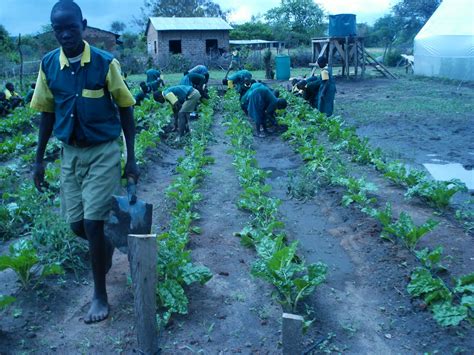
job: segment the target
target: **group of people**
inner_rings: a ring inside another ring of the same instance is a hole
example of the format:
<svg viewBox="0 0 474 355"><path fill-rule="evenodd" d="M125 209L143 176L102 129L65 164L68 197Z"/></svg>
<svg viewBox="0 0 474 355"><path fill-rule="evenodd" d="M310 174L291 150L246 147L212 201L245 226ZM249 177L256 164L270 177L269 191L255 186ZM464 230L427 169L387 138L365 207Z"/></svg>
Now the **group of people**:
<svg viewBox="0 0 474 355"><path fill-rule="evenodd" d="M0 93L0 116L5 116L12 112L18 107L30 103L36 84L32 83L24 98L15 91L14 83L8 82L5 85L4 91Z"/></svg>

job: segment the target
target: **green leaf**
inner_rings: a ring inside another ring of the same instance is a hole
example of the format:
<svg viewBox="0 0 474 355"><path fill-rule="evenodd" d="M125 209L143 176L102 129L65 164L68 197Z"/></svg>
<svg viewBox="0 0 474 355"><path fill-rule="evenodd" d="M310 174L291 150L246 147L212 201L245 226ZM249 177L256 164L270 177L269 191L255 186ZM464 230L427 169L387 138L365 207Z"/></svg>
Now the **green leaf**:
<svg viewBox="0 0 474 355"><path fill-rule="evenodd" d="M0 295L0 310L6 308L9 304L13 303L16 299L17 298L7 295Z"/></svg>
<svg viewBox="0 0 474 355"><path fill-rule="evenodd" d="M63 275L65 272L61 265L60 265L56 263L55 264L51 264L44 266L42 271L41 276L44 277L52 275Z"/></svg>
<svg viewBox="0 0 474 355"><path fill-rule="evenodd" d="M474 273L471 273L460 277L457 281L456 287L453 292L460 293L473 293L474 295Z"/></svg>
<svg viewBox="0 0 474 355"><path fill-rule="evenodd" d="M438 278L434 279L429 271L423 268L417 268L411 275L411 280L407 287L408 292L412 295L416 297L439 290L445 287L443 281Z"/></svg>
<svg viewBox="0 0 474 355"><path fill-rule="evenodd" d="M465 306L471 309L472 310L474 310L474 295L465 295L462 297L461 304L461 305Z"/></svg>
<svg viewBox="0 0 474 355"><path fill-rule="evenodd" d="M166 280L158 284L157 289L158 296L160 301L163 306L168 308L170 312L182 314L187 314L188 300L183 289L176 280Z"/></svg>
<svg viewBox="0 0 474 355"><path fill-rule="evenodd" d="M208 268L204 266L194 265L192 263L188 263L182 270L183 274L183 279L186 284L189 285L195 282L199 282L202 286L214 276Z"/></svg>
<svg viewBox="0 0 474 355"><path fill-rule="evenodd" d="M467 307L463 306L454 306L449 302L442 303L433 305L432 310L434 314L434 318L440 325L445 326L457 326L463 320L468 316L468 311Z"/></svg>

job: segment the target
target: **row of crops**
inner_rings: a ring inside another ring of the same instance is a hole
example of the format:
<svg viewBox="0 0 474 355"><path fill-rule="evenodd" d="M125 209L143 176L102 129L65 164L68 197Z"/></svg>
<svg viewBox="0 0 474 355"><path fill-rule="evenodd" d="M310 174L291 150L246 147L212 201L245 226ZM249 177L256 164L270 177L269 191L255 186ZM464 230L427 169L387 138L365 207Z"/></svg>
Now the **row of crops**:
<svg viewBox="0 0 474 355"><path fill-rule="evenodd" d="M352 127L344 127L344 121L338 117L327 117L312 110L299 98L288 96L292 108L279 118L281 124L287 125L288 129L283 135L301 156L309 170L328 184L341 187L344 191L341 204L348 207L353 205L368 216L375 219L381 225L381 238L401 241L418 259L422 266L415 268L411 274L411 280L407 287L408 293L414 297L421 297L432 312L435 319L442 326L458 325L461 321L473 318L474 300L474 273L457 276L453 282L444 281L439 275L448 271L442 264L443 246L438 246L432 250L425 248L421 250L416 249L419 240L437 227L439 222L431 219L419 225L415 224L412 217L408 212L402 211L397 218L392 211L392 206L389 201L382 207L371 193L378 190L376 185L361 177L351 176L351 170L343 159L337 159L335 152L344 151L348 153L352 161L362 164L371 165L387 179L407 189L405 196L411 198L417 196L435 208L440 209L448 207L451 197L457 192L467 190L466 186L458 180L452 180L447 182L430 180L424 172L414 169L408 169L401 162L389 161L380 149L373 149L368 145L368 140L359 138Z"/></svg>

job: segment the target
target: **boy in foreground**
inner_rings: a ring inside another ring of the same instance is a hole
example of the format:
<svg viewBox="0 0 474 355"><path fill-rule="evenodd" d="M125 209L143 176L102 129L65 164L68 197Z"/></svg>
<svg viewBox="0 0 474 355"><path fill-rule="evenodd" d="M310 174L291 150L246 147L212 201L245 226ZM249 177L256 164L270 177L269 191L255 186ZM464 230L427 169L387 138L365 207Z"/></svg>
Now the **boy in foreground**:
<svg viewBox="0 0 474 355"><path fill-rule="evenodd" d="M31 107L41 111L37 151L33 172L33 177L36 188L41 192L45 186L44 179L45 171L43 161L46 146L52 133L62 142L61 157L61 208L74 233L84 239L88 240L94 281L94 291L90 308L84 319L86 323L100 322L109 316L109 307L106 289L106 274L111 265L113 247L104 237L104 223L111 209L112 196L120 186L120 163L121 155L118 139L122 129L126 140L127 158L125 169L125 176L138 180L138 170L136 164L134 150L135 129L133 115L134 99L123 80L119 63L111 54L91 46L83 40L83 32L87 25L79 6L71 0L61 0L54 5L51 12L51 22L55 36L61 47L46 54L41 63ZM114 101L117 105L120 118L117 116Z"/></svg>

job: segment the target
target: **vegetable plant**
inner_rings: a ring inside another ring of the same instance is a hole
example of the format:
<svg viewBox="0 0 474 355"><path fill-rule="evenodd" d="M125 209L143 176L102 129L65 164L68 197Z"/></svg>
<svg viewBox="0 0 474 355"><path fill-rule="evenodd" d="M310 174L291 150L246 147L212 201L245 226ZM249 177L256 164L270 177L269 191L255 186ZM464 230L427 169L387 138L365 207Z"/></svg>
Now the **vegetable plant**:
<svg viewBox="0 0 474 355"><path fill-rule="evenodd" d="M64 271L58 263L47 263L41 264L37 251L30 240L22 239L10 245L9 251L9 255L0 255L0 272L6 269L10 269L14 271L18 277L21 283L23 288L28 289L31 285L31 283L34 278L34 272L41 268L36 284L49 275L56 275L63 274Z"/></svg>
<svg viewBox="0 0 474 355"><path fill-rule="evenodd" d="M466 185L457 179L452 179L448 181L435 181L427 179L424 179L409 189L405 195L406 197L410 198L414 196L418 196L428 201L429 204L439 209L446 208L449 204L451 197L458 192L463 191L467 191Z"/></svg>

